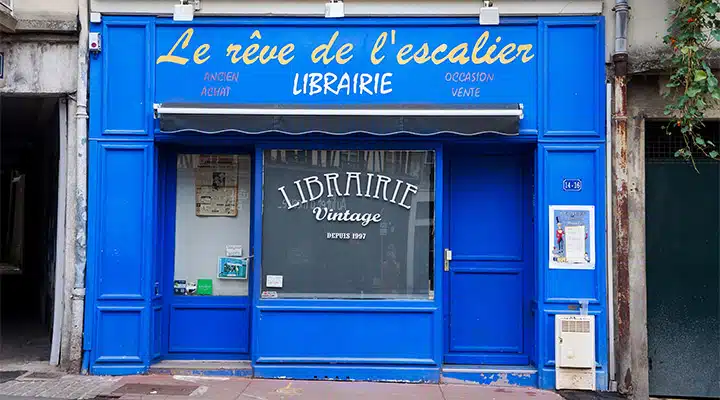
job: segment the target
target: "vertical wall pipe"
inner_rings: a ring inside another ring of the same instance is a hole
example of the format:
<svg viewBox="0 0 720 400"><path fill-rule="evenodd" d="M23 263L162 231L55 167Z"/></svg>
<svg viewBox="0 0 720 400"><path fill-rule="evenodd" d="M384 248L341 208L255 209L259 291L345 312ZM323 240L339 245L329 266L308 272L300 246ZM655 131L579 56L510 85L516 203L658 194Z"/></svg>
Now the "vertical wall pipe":
<svg viewBox="0 0 720 400"><path fill-rule="evenodd" d="M87 88L88 82L88 50L89 28L88 0L80 0L79 10L81 27L78 54L78 78L76 121L78 146L77 151L77 174L78 178L76 195L78 200L78 232L83 239L76 238L76 265L75 288L84 290L85 286L86 247L85 240L87 229L87 137L88 124L87 103L88 92Z"/></svg>
<svg viewBox="0 0 720 400"><path fill-rule="evenodd" d="M613 262L614 247L613 246L613 214L612 165L613 155L612 136L613 132L612 127L612 94L613 86L609 81L606 85L606 176L606 180L605 184L606 192L606 271L607 292L606 297L607 304L608 350L608 363L609 391L617 391L615 376L616 368L615 362L614 327L614 285Z"/></svg>
<svg viewBox="0 0 720 400"><path fill-rule="evenodd" d="M87 102L89 12L89 0L78 0L78 15L80 27L78 46L77 81L77 89L74 104L70 104L75 110L75 131L73 146L68 146L70 154L68 161L74 168L69 167L67 226L67 273L73 277L66 276L66 282L71 285L70 292L69 310L66 314L64 325L68 338L63 337L63 345L61 351L61 365L65 370L76 373L81 371L83 351L82 352L84 321L86 252L87 228L87 134L88 125Z"/></svg>
<svg viewBox="0 0 720 400"><path fill-rule="evenodd" d="M615 34L614 55L625 55L625 60L627 60L627 34L628 28L629 6L627 0L616 0L614 9L615 15Z"/></svg>
<svg viewBox="0 0 720 400"><path fill-rule="evenodd" d="M610 378L617 381L619 392L632 394L632 383L630 319L629 244L628 168L627 103L627 32L629 8L627 0L616 0L614 9L615 17L615 33L614 50L612 58L614 72L613 83L614 106L613 111L613 135L612 139L613 157L612 169L614 204L613 225L614 241L615 315L614 340L616 368L616 376Z"/></svg>

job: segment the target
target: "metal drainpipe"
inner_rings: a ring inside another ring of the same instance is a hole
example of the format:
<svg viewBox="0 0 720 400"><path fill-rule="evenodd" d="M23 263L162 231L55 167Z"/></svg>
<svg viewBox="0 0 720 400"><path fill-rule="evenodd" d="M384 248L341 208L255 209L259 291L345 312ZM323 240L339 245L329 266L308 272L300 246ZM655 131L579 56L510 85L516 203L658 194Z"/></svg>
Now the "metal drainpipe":
<svg viewBox="0 0 720 400"><path fill-rule="evenodd" d="M610 378L618 382L618 390L623 393L632 393L630 310L629 247L628 166L627 103L627 69L628 64L627 35L629 7L627 0L616 0L614 9L615 17L615 44L612 59L614 71L613 86L614 107L613 112L613 174L615 206L614 204L613 226L615 245L614 257L615 263L615 287L616 293L614 350L616 363L615 377Z"/></svg>
<svg viewBox="0 0 720 400"><path fill-rule="evenodd" d="M608 344L608 369L609 385L608 390L613 392L617 390L617 383L615 379L616 366L615 363L615 346L614 317L615 313L614 302L614 280L613 259L614 255L613 236L613 191L612 166L613 156L612 137L613 133L612 124L612 118L613 114L612 103L613 84L609 81L606 84L606 128L605 132L606 140L606 153L605 157L606 167L605 192L606 198L606 233L606 273L607 291L606 295L607 307L607 314L606 318L607 322Z"/></svg>
<svg viewBox="0 0 720 400"><path fill-rule="evenodd" d="M68 369L74 372L80 372L83 358L83 339L85 295L85 286L87 227L87 132L88 128L87 99L89 20L89 0L80 0L78 10L80 29L78 46L77 83L76 101L77 107L75 115L76 123L76 184L73 205L75 209L75 231L73 236L67 240L74 240L74 258L75 276L72 294L72 330L70 342L70 357Z"/></svg>

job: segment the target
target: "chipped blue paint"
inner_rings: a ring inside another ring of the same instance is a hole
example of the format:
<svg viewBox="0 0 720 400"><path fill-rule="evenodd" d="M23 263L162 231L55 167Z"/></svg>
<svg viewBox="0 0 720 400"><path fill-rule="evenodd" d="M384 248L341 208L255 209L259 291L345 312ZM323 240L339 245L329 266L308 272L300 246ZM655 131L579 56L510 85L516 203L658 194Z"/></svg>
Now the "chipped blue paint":
<svg viewBox="0 0 720 400"><path fill-rule="evenodd" d="M152 374L163 375L201 376L232 377L252 377L253 373L251 368L229 369L197 369L151 368L149 372Z"/></svg>
<svg viewBox="0 0 720 400"><path fill-rule="evenodd" d="M443 368L441 380L444 383L453 383L476 384L498 386L537 387L538 379L538 375L536 370L529 368L522 368L503 370L495 369L455 368Z"/></svg>

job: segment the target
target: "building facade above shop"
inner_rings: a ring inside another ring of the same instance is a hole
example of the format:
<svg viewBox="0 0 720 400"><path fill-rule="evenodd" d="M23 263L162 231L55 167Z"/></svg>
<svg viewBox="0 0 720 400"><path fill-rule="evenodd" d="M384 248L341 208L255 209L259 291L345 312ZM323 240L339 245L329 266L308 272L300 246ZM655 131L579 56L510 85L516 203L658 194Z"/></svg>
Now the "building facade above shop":
<svg viewBox="0 0 720 400"><path fill-rule="evenodd" d="M482 3L481 1L440 1L434 0L402 1L347 0L345 4L345 16L477 16ZM325 0L284 0L271 2L259 0L240 1L222 0L201 0L198 15L306 16L324 16ZM526 16L555 15L598 15L602 13L603 0L560 1L554 0L527 1L521 0L501 0L494 3L500 8L501 15ZM144 0L91 0L91 11L106 14L145 15L165 15L172 14L173 6L179 2L175 0L148 1Z"/></svg>

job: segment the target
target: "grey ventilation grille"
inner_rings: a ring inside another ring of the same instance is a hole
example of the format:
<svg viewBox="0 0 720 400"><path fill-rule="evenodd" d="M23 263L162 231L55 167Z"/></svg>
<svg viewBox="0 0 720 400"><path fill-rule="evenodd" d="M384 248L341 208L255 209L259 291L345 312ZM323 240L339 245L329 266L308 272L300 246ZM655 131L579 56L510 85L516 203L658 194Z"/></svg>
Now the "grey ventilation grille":
<svg viewBox="0 0 720 400"><path fill-rule="evenodd" d="M561 329L563 333L590 333L590 320L563 320L562 322Z"/></svg>

